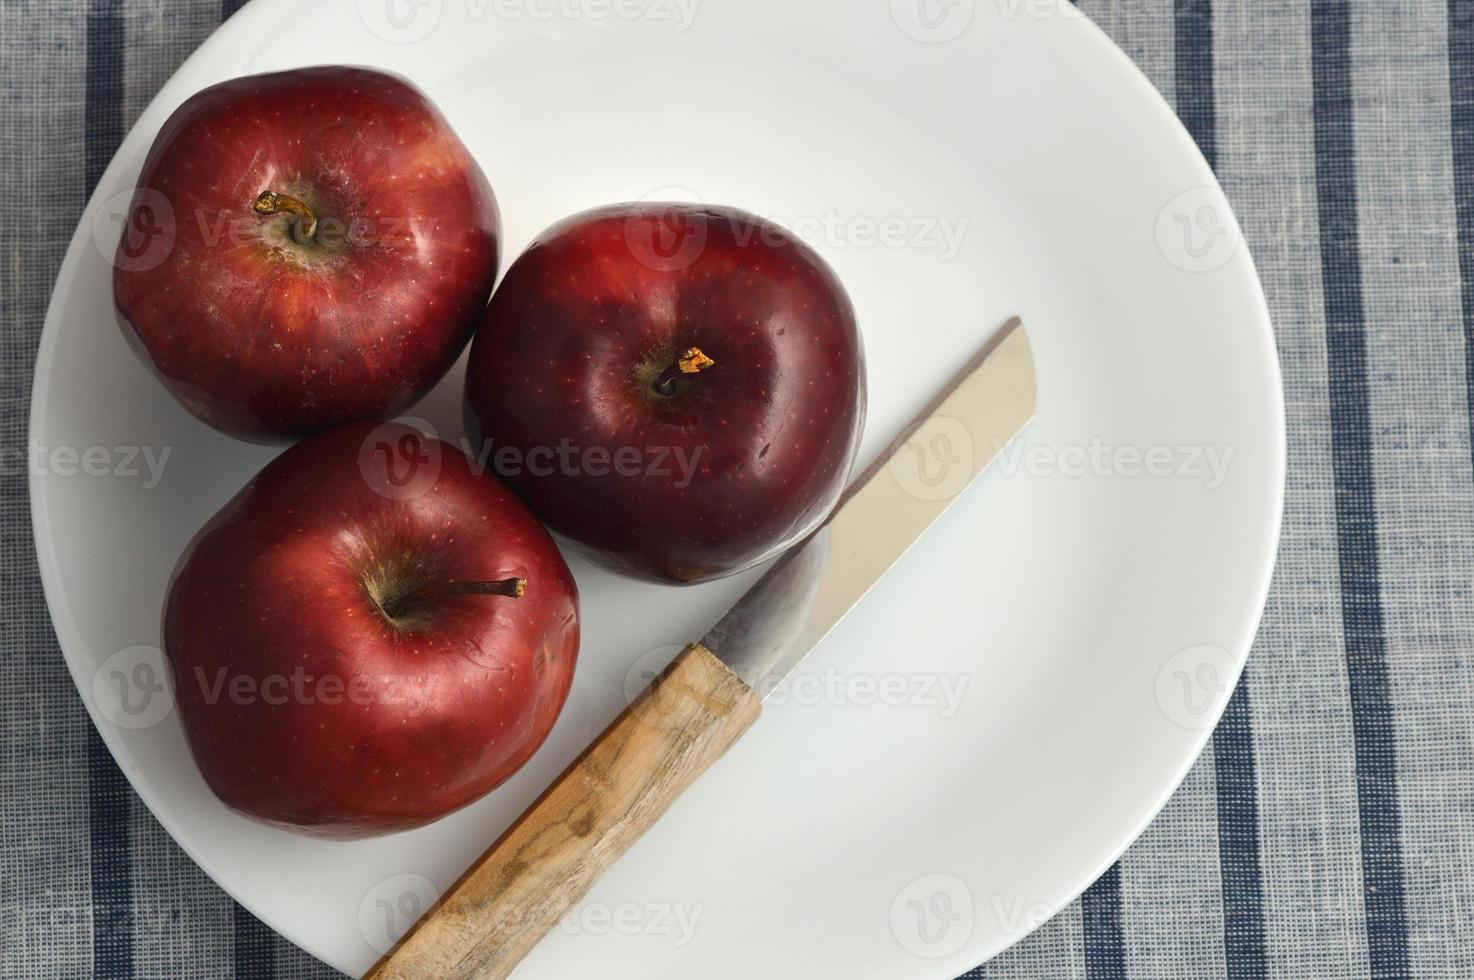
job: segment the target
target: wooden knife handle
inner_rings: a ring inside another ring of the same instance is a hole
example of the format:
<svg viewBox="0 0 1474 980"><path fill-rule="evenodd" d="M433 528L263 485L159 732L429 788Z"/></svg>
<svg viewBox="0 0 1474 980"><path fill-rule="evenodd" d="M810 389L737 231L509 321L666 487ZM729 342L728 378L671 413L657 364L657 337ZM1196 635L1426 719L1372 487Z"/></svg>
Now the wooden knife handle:
<svg viewBox="0 0 1474 980"><path fill-rule="evenodd" d="M645 833L689 785L728 750L759 716L762 704L752 690L704 646L692 643L584 753L365 976L365 980L501 980L591 887L601 874Z"/></svg>

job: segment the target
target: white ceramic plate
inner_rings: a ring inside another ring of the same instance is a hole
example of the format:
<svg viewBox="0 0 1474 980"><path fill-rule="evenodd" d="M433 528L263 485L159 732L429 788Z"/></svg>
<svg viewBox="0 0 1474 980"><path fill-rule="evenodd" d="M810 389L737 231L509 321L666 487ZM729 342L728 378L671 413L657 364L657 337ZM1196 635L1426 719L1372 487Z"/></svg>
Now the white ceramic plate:
<svg viewBox="0 0 1474 980"><path fill-rule="evenodd" d="M631 583L576 561L586 637L573 694L549 742L518 776L479 804L421 831L354 844L317 843L227 813L197 775L165 696L118 710L117 678L148 680L167 575L191 534L272 455L211 432L187 416L129 353L112 319L108 260L129 190L161 121L192 92L227 77L314 63L358 63L398 70L429 90L490 175L504 209L509 258L552 221L591 205L650 196L737 204L784 221L816 244L854 294L868 348L871 408L862 456L869 458L1009 313L1023 314L1039 360L1041 408L1018 453L1006 455L808 661L805 678L595 889L583 909L534 953L519 976L951 978L994 954L1073 898L1143 829L1184 775L1225 703L1257 626L1275 552L1284 476L1283 410L1270 324L1253 266L1211 173L1159 95L1094 25L1052 0L827 0L385 0L316 5L257 0L202 46L153 101L108 169L68 252L49 311L35 378L33 510L41 568L60 643L103 736L142 798L191 856L265 922L337 968L357 973L433 888L446 886L623 706L627 676L701 634L753 577L679 591ZM458 438L460 368L415 412ZM170 452L158 483L122 446Z"/></svg>

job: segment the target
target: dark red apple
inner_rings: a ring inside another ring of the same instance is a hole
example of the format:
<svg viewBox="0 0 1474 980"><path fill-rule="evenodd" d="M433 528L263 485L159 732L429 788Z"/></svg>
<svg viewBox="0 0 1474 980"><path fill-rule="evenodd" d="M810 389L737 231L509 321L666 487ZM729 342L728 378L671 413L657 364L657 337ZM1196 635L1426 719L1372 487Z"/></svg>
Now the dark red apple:
<svg viewBox="0 0 1474 980"><path fill-rule="evenodd" d="M128 337L171 392L198 418L227 433L258 442L284 441L351 421L392 417L422 396L455 362L489 296L498 268L499 213L484 173L425 94L399 76L360 68L316 67L230 80L195 94L166 120L144 163L115 260L114 295Z"/></svg>
<svg viewBox="0 0 1474 980"><path fill-rule="evenodd" d="M832 509L854 458L865 405L862 344L851 303L836 276L814 251L772 223L736 209L670 204L624 204L586 212L550 228L513 264L482 319L472 347L465 397L466 423L475 447L546 523L618 569L662 581L695 582L736 572L769 557L813 530Z"/></svg>
<svg viewBox="0 0 1474 980"><path fill-rule="evenodd" d="M361 836L419 826L476 800L513 774L543 742L560 711L571 683L579 640L576 585L550 537L516 497L492 477L478 472L459 450L404 425L357 423L306 439L276 458L203 528L183 555L168 593L163 633L176 704L189 744L207 783L224 802L251 817L324 836Z"/></svg>

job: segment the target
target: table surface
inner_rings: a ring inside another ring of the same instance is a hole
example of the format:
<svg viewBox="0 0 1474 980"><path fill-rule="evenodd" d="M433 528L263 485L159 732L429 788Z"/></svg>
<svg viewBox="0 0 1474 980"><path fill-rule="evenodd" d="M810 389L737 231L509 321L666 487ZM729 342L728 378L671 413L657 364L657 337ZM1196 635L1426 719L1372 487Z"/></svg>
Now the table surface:
<svg viewBox="0 0 1474 980"><path fill-rule="evenodd" d="M1175 107L1223 182L1256 258L1276 327L1286 390L1290 454L1285 523L1276 579L1248 670L1211 745L1143 838L1071 908L969 978L1474 978L1474 450L1474 0L1088 0L1082 7L1121 45ZM92 729L55 644L37 574L27 502L27 428L32 367L48 295L86 197L129 125L175 68L231 11L231 0L9 0L0 7L0 196L12 213L0 226L0 461L0 629L6 661L0 676L0 977L331 977L337 975L259 924L195 868L138 802Z"/></svg>

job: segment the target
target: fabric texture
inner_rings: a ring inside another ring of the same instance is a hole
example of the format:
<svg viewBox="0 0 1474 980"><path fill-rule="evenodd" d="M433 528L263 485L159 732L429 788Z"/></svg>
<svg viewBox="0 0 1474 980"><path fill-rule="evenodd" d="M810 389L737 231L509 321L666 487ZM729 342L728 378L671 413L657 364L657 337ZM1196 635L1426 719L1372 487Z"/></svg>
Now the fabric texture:
<svg viewBox="0 0 1474 980"><path fill-rule="evenodd" d="M1284 529L1274 586L1245 677L1205 754L1153 826L1079 901L969 978L1474 978L1474 450L1474 0L1086 0L1082 8L1116 40L1174 106L1226 188L1257 262L1274 320L1286 388L1290 458ZM0 429L7 465L0 467L0 628L5 658L0 688L0 977L310 978L338 975L269 931L224 895L174 844L136 799L91 726L57 649L36 572L24 464L32 368L50 290L83 204L125 131L176 66L232 11L230 0L8 0L0 6L0 194L11 214L0 226Z"/></svg>

